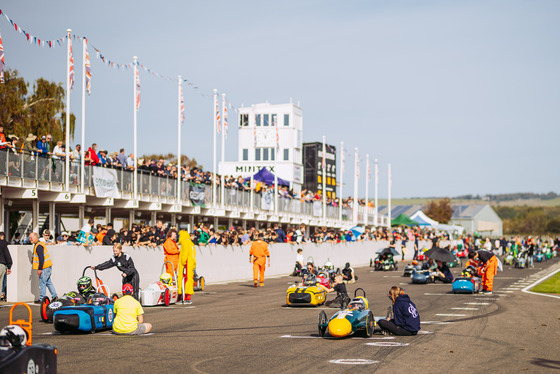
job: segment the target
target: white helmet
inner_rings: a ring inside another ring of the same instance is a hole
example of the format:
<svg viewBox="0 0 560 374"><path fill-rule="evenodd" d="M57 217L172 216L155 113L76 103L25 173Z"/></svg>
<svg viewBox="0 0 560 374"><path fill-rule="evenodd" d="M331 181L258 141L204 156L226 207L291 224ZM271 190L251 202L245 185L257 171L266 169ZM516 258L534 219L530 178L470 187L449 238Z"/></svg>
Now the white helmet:
<svg viewBox="0 0 560 374"><path fill-rule="evenodd" d="M5 347L20 347L25 345L27 341L27 335L25 331L21 327L17 325L8 325L0 331L0 346Z"/></svg>
<svg viewBox="0 0 560 374"><path fill-rule="evenodd" d="M329 270L333 270L334 269L334 265L329 261L327 261L324 265L325 268Z"/></svg>

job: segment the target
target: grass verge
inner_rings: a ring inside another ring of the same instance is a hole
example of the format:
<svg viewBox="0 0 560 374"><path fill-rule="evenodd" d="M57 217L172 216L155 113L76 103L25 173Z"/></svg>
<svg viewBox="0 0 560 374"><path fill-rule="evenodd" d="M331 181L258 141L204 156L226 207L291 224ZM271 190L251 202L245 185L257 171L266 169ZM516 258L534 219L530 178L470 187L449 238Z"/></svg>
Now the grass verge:
<svg viewBox="0 0 560 374"><path fill-rule="evenodd" d="M545 293L560 294L560 272L557 272L555 275L542 282L534 287L530 290L534 292Z"/></svg>

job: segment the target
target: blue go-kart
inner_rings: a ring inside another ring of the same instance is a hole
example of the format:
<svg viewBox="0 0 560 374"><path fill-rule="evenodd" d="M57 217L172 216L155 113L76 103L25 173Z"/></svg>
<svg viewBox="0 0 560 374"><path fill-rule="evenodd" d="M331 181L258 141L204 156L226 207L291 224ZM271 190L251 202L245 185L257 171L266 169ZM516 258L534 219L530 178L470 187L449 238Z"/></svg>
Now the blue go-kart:
<svg viewBox="0 0 560 374"><path fill-rule="evenodd" d="M53 325L56 330L62 333L70 332L75 333L94 333L101 330L111 329L113 324L114 317L113 300L101 293L97 293L89 298L88 304L77 306L62 307L54 312L53 321Z"/></svg>

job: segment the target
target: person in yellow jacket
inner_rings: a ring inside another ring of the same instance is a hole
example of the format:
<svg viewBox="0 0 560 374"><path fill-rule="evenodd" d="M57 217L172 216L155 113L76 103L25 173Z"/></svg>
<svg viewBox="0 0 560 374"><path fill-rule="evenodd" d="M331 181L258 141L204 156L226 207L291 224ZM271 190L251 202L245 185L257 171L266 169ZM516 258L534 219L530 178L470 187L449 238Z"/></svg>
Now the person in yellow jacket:
<svg viewBox="0 0 560 374"><path fill-rule="evenodd" d="M37 273L39 280L39 299L34 301L36 303L40 303L46 295L46 288L48 288L54 301L57 299L57 292L51 280L52 268L53 265L48 252L47 247L44 242L39 241L39 237L37 233L33 232L29 236L29 240L34 246L33 252L32 269L37 271Z"/></svg>
<svg viewBox="0 0 560 374"><path fill-rule="evenodd" d="M164 260L165 262L169 261L173 264L165 263L166 273L173 275L174 272L178 271L178 266L180 250L177 241L177 232L175 229L171 229L167 234L167 237L163 245L163 248L165 256Z"/></svg>
<svg viewBox="0 0 560 374"><path fill-rule="evenodd" d="M196 267L196 250L189 233L183 230L179 234L179 239L178 243L181 248L179 258L178 281L178 289L179 295L182 295L183 278L186 276L184 294L185 292L185 303L192 304L191 298L194 293L193 287L194 285L194 271Z"/></svg>

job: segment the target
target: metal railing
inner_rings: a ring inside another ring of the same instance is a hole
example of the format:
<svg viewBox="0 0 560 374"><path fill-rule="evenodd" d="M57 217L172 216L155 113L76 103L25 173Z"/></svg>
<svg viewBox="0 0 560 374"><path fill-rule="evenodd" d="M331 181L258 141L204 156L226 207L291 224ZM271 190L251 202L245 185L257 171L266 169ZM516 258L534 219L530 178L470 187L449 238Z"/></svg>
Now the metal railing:
<svg viewBox="0 0 560 374"><path fill-rule="evenodd" d="M37 181L40 188L47 188L43 185L48 182L54 191L54 186L61 187L65 182L65 161L64 157L48 155L43 156L35 153L21 150L15 152L10 149L0 150L0 177L7 177L7 185L19 186L22 180ZM204 198L196 203L191 201L191 191L195 191L193 184L182 180L179 186L181 193L177 196L177 179L169 176L155 175L146 170L138 169L137 186L138 198L142 200L154 200L169 203L189 202L193 205L204 205L209 208L213 202L213 190L211 185L198 185L198 190L203 188ZM220 188L217 187L216 207L222 207L249 211L251 206L251 195L253 199L252 209L257 213L261 212L269 214L274 211L274 198L273 192L254 192L233 188L225 188L223 205ZM298 198L287 198L281 195L278 198L278 213L318 220L322 219L322 201L311 202L302 200ZM84 189L81 191L81 166L79 161L71 160L70 165L70 186L74 191L86 194L90 193L90 189L94 187L93 180L94 168L105 167L101 166L86 165L84 169ZM134 171L117 166L113 166L117 176L117 187L122 196L133 197L133 177ZM366 211L368 215L368 223L374 224L374 209L361 206L358 209L358 224L363 224ZM326 209L326 219L339 221L340 211L338 207L328 205ZM353 218L352 208L343 207L342 212L342 221L351 222ZM386 217L379 216L378 225L387 225Z"/></svg>

